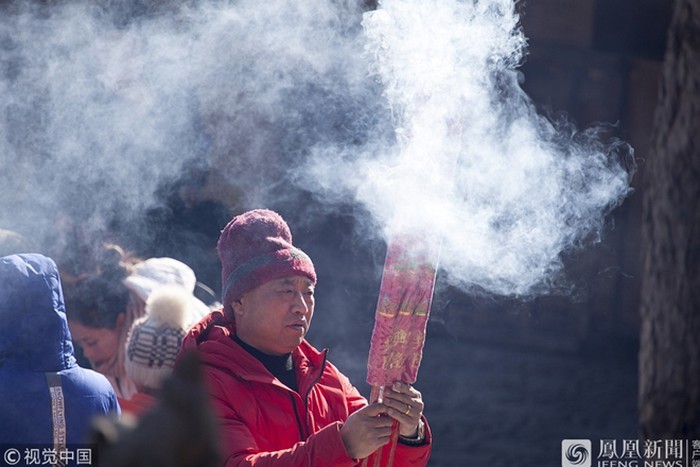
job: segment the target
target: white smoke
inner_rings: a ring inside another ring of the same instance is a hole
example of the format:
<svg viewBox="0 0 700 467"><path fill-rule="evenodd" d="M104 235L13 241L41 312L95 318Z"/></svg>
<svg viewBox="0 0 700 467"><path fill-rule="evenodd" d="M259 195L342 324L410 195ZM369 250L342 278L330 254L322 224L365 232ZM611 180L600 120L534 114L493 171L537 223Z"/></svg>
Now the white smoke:
<svg viewBox="0 0 700 467"><path fill-rule="evenodd" d="M100 228L118 211L141 210L151 205L157 182L176 179L185 161L196 154L197 136L193 133L188 89L181 84L182 70L178 62L186 57L185 45L174 36L164 38L140 26L120 29L86 5L69 4L62 7L27 7L24 11L3 15L0 26L3 44L2 57L5 73L1 85L2 105L0 166L2 170L0 223L19 223L20 230L38 231L51 229L55 212L81 213L87 230Z"/></svg>
<svg viewBox="0 0 700 467"><path fill-rule="evenodd" d="M307 169L316 179L327 180L324 189L338 197L352 196L368 207L382 225L389 240L396 234L415 233L431 235L434 242L443 241L440 265L447 274L449 282L462 288L514 296L553 292L556 287L565 287L566 282L561 280L562 254L581 245L587 237L600 235L605 215L629 193L629 177L615 150L628 148L623 144L603 145L595 131L577 132L568 125L556 125L540 115L519 86L516 69L526 44L512 0L461 1L453 0L384 0L379 10L366 14L363 23L367 39L366 51L372 69L384 86L385 103L393 110L398 143L393 148L365 146L361 157L352 157L356 147L317 148Z"/></svg>
<svg viewBox="0 0 700 467"><path fill-rule="evenodd" d="M360 8L318 1L294 2L279 1L201 2L180 6L144 8L140 3L80 2L45 5L29 2L6 6L0 17L0 225L26 233L52 230L54 212L80 213L86 230L101 230L117 213L139 214L156 203L155 194L158 188L181 177L187 164L213 168L217 175L238 187L245 195L245 202L259 205L269 202L284 181L286 164L306 141L288 141L304 123L301 110L308 112L321 96L346 93L345 78L360 79L357 63L361 58L352 41L358 39ZM343 32L354 25L355 33Z"/></svg>
<svg viewBox="0 0 700 467"><path fill-rule="evenodd" d="M385 1L378 11L363 14L362 2L336 1L243 0L234 2L204 1L130 10L126 1L117 12L110 2L12 5L0 17L0 228L14 228L25 234L51 234L57 212L80 213L87 230L99 230L115 216L137 215L157 203L157 188L180 178L191 163L207 169L239 189L242 205L270 206L298 188L311 193L330 211L339 204L361 203L388 237L396 230L431 225L436 239L444 235L441 264L454 284L515 296L545 290L561 268L560 255L600 229L605 214L628 193L627 175L599 141L567 128L559 129L537 114L518 84L515 70L526 47L511 0Z"/></svg>

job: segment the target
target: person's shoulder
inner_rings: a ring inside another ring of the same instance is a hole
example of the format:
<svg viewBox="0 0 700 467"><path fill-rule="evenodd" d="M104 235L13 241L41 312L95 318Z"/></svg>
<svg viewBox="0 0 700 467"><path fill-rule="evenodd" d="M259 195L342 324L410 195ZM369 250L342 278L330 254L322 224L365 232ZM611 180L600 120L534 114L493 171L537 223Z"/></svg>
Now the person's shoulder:
<svg viewBox="0 0 700 467"><path fill-rule="evenodd" d="M227 354L230 352L231 336L234 333L232 329L231 324L226 318L221 310L214 310L191 327L184 337L180 349L177 360L179 362L182 358L184 354L192 352L197 353L206 365L210 353L214 360L220 357L221 353Z"/></svg>
<svg viewBox="0 0 700 467"><path fill-rule="evenodd" d="M113 396L116 397L113 387L107 378L103 375L91 369L84 368L76 365L71 368L60 372L62 386L67 389L75 393L100 395L109 397Z"/></svg>
<svg viewBox="0 0 700 467"><path fill-rule="evenodd" d="M214 310L201 318L198 322L191 326L183 341L183 348L195 348L205 341L221 339L230 333L230 323L224 314L222 309Z"/></svg>
<svg viewBox="0 0 700 467"><path fill-rule="evenodd" d="M246 362L252 357L235 343L232 337L235 333L234 324L225 317L221 310L215 310L201 320L191 328L184 338L177 358L176 367L186 355L192 353L197 355L203 371L207 378L221 378L221 372L227 375L236 375L245 371L248 365Z"/></svg>

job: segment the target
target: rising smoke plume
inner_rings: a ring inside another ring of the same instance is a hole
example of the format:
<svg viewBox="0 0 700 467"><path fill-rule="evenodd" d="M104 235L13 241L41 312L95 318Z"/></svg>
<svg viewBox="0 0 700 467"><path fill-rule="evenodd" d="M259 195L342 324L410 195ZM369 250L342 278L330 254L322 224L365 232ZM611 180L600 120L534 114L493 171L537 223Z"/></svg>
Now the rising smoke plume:
<svg viewBox="0 0 700 467"><path fill-rule="evenodd" d="M192 165L212 172L238 189L240 207L271 206L298 190L309 193L330 212L338 205L359 204L372 216L367 221L389 238L395 230L430 227L443 244L441 265L454 285L508 295L524 295L547 291L561 270L561 254L600 232L604 217L628 192L628 175L594 133L579 132L566 125L556 125L539 115L518 84L517 69L526 45L511 0L459 1L384 1L377 11L367 12L362 2L309 0L304 2L243 0L234 2L124 3L118 10L110 2L13 5L0 20L0 225L40 239L51 236L58 212L80 217L84 230L98 232L116 217L136 217L158 203L157 189L186 175Z"/></svg>
<svg viewBox="0 0 700 467"><path fill-rule="evenodd" d="M440 266L447 274L447 281L463 289L520 297L541 293L564 292L569 288L562 274L562 254L582 246L586 240L599 240L605 215L629 193L629 174L624 165L632 150L624 142L603 143L596 128L580 132L565 122L553 122L538 114L533 104L520 87L516 68L522 59L526 44L512 0L465 1L451 0L420 1L384 0L377 11L365 14L366 54L372 74L384 85L383 93L395 123L396 143L393 147L369 144L362 148L342 146L315 148L314 157L306 168L314 179L326 181L324 188L338 198L353 195L377 217L388 239L408 232L431 236L433 242L443 242Z"/></svg>

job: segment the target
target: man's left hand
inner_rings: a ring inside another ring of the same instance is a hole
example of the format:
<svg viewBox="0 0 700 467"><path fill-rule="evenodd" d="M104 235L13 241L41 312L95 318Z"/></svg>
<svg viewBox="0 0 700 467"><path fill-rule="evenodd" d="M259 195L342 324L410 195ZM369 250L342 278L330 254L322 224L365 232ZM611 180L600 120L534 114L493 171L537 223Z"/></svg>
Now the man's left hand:
<svg viewBox="0 0 700 467"><path fill-rule="evenodd" d="M408 384L397 382L390 387L386 387L384 390L382 403L388 407L388 415L399 422L399 435L408 438L415 438L418 434L418 427L424 408L421 393Z"/></svg>

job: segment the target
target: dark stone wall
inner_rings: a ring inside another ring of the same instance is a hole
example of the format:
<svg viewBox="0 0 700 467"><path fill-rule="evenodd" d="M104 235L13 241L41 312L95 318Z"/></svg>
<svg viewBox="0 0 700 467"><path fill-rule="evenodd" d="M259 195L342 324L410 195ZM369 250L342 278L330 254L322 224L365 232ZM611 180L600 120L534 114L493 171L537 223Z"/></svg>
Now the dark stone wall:
<svg viewBox="0 0 700 467"><path fill-rule="evenodd" d="M646 165L670 11L670 1L532 0L520 5L524 30L529 40L529 52L521 68L524 88L542 112L558 116L563 112L581 129L600 122L614 123L611 134L633 145L638 167L632 184L636 191L612 214L602 242L569 259L568 272L577 278L578 293L570 297L545 297L526 302L493 298L475 298L451 290L434 308L418 386L422 388L436 439L432 465L560 466L562 438L590 438L596 453L600 439L636 439L639 435L637 400L638 396L639 307L641 282L640 245L642 196L647 176Z"/></svg>

